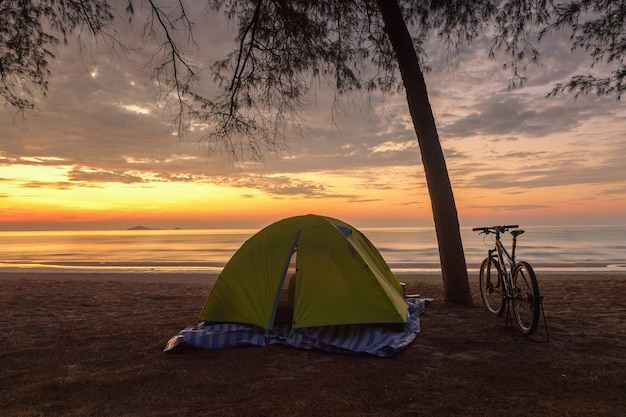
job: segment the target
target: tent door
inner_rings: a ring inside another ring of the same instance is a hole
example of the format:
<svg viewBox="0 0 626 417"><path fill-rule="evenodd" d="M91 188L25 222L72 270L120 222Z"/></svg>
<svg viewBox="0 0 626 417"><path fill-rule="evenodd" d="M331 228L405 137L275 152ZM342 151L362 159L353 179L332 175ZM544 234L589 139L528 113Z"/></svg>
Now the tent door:
<svg viewBox="0 0 626 417"><path fill-rule="evenodd" d="M274 325L291 325L293 322L293 317L295 294L296 279L297 273L296 264L297 248L295 248L292 254L286 276L283 287L280 292L279 301L275 316Z"/></svg>

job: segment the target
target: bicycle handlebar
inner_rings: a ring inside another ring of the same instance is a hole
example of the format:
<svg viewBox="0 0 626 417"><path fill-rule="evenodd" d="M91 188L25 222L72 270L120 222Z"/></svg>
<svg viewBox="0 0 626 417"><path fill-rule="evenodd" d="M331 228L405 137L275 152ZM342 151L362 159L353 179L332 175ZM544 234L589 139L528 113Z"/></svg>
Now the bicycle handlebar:
<svg viewBox="0 0 626 417"><path fill-rule="evenodd" d="M503 226L499 226L479 227L473 228L472 231L478 231L487 234L491 232L496 233L501 233L505 232L510 229L517 228L520 226L518 225L505 225Z"/></svg>

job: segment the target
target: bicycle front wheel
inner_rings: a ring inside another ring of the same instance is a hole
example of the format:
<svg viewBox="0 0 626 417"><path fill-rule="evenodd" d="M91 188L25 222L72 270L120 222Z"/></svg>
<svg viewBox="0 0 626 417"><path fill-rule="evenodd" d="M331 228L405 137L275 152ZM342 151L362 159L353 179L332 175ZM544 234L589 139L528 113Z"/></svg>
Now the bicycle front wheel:
<svg viewBox="0 0 626 417"><path fill-rule="evenodd" d="M530 264L526 262L520 262L515 265L513 276L513 294L512 298L514 314L519 328L521 332L527 335L533 334L538 326L541 306L541 301L536 276Z"/></svg>
<svg viewBox="0 0 626 417"><path fill-rule="evenodd" d="M484 304L488 311L496 315L501 315L505 308L504 285L502 272L499 263L496 259L485 258L481 265L479 277L479 285L481 297Z"/></svg>

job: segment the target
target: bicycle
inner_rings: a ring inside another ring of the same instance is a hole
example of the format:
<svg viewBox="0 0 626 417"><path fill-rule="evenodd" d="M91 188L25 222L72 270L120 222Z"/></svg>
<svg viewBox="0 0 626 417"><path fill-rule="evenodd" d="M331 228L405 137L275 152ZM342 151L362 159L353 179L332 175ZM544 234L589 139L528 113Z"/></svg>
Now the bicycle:
<svg viewBox="0 0 626 417"><path fill-rule="evenodd" d="M479 279L480 292L482 300L488 311L496 315L501 316L510 301L512 305L514 314L519 330L524 334L530 336L536 331L539 322L542 299L539 292L538 283L533 269L529 263L524 261L516 261L515 254L517 239L524 231L517 229L519 225L507 225L503 226L478 227L471 230L486 234L495 234L495 243L494 248L488 250L488 256L483 261L480 268ZM501 235L509 230L513 237L511 253L507 251L501 240Z"/></svg>

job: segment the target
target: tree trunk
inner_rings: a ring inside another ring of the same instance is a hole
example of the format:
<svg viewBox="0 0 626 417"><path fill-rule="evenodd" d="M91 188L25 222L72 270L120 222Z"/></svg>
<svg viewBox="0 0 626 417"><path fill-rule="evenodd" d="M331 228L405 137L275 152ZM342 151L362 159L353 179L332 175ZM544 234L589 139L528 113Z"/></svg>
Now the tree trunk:
<svg viewBox="0 0 626 417"><path fill-rule="evenodd" d="M472 301L468 278L465 258L461 239L459 223L453 193L427 92L425 81L411 37L396 0L378 0L378 5L385 24L385 30L395 51L406 92L409 109L416 133L419 145L432 207L441 263L445 301L466 305L472 305Z"/></svg>

